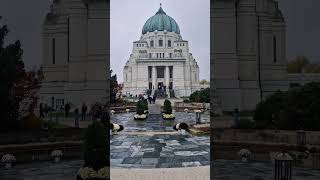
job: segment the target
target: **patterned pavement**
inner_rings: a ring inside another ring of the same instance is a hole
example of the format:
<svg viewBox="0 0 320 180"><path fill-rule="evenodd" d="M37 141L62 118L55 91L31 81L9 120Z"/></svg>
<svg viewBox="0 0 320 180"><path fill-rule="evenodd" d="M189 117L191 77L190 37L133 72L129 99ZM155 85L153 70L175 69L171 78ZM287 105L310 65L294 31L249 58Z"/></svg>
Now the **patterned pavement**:
<svg viewBox="0 0 320 180"><path fill-rule="evenodd" d="M126 168L171 168L186 167L205 166L210 164L210 141L209 136L197 136L174 134L167 135L165 134L160 134L138 135L119 134L111 136L111 167ZM144 121L137 121L133 120L134 113L130 113L114 114L111 118L112 122L124 125L124 132L174 132L173 127L176 123L183 122L190 124L195 122L195 113L175 112L176 117L175 120L163 120L160 114L149 114L147 119ZM208 122L210 117L204 115L203 122Z"/></svg>
<svg viewBox="0 0 320 180"><path fill-rule="evenodd" d="M186 167L205 166L210 164L210 140L208 136L202 136L192 137L188 135L153 135L149 136L131 135L114 135L111 139L111 160L111 167L128 168L169 168Z"/></svg>

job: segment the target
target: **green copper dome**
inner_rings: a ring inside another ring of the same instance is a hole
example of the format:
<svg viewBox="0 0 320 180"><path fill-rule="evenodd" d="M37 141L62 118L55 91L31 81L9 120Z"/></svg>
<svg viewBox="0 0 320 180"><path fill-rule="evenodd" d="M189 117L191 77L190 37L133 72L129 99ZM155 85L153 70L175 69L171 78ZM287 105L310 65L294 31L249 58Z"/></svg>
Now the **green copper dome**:
<svg viewBox="0 0 320 180"><path fill-rule="evenodd" d="M153 16L148 19L144 25L142 30L142 34L146 34L148 32L152 32L156 30L159 31L163 31L165 30L169 32L174 32L178 34L180 34L180 30L178 25L174 19L167 15L166 14L161 7L160 7L157 13Z"/></svg>

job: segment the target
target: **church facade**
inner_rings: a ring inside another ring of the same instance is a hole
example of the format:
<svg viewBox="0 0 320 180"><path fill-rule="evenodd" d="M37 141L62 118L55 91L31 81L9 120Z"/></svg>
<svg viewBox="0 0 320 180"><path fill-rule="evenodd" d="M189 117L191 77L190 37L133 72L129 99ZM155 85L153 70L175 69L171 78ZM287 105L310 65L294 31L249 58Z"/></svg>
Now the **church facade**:
<svg viewBox="0 0 320 180"><path fill-rule="evenodd" d="M152 95L157 94L162 90L170 97L177 97L188 96L193 92L200 89L199 80L199 67L196 61L190 52L188 41L182 39L179 27L176 21L165 13L161 6L156 14L148 19L144 25L142 31L142 35L138 41L133 42L132 52L123 70L123 86L124 84L123 94L136 96L134 95L145 94L148 90Z"/></svg>
<svg viewBox="0 0 320 180"><path fill-rule="evenodd" d="M110 75L109 68L109 39L110 34L109 25L109 4L107 0L92 1L90 0L54 0L51 7L51 11L47 15L43 25L43 71L45 77L40 90L40 102L45 103L49 106L57 109L69 102L72 107L81 107L81 103L91 104L97 102L107 103L109 99L109 83L108 79Z"/></svg>
<svg viewBox="0 0 320 180"><path fill-rule="evenodd" d="M285 20L275 0L213 0L211 4L210 17L211 40L210 51L211 75L210 85L212 101L218 102L224 111L231 111L237 108L241 110L252 110L262 100L270 94L278 90L288 90L286 51L286 25ZM110 31L109 26L110 18L110 3L106 0L93 1L87 0L54 0L51 9L47 16L43 25L43 70L45 77L40 90L40 102L45 103L55 108L68 103L78 106L84 102L89 105L95 102L109 102L109 61L110 54L109 49ZM188 41L182 39L178 23L160 8L155 15L148 19L143 27L140 39L134 42L132 51L123 71L124 94L138 95L144 93L148 90L155 94L160 89L164 90L169 97L179 97L188 96L193 92L200 89L199 80L199 66L189 50Z"/></svg>
<svg viewBox="0 0 320 180"><path fill-rule="evenodd" d="M211 3L211 30L212 34L211 39L211 75L211 88L211 97L217 98L221 106L224 111L232 111L236 108L240 110L251 110L255 108L256 104L271 94L279 90L284 91L288 89L286 49L286 23L276 0L213 0ZM211 98L212 101L216 100Z"/></svg>

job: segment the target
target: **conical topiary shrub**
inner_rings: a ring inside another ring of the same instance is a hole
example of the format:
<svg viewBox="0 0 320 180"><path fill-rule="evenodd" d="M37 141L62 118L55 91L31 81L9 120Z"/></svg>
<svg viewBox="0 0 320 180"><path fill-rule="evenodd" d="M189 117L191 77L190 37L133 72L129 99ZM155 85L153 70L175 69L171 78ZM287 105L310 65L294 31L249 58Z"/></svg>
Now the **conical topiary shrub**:
<svg viewBox="0 0 320 180"><path fill-rule="evenodd" d="M164 102L164 113L167 114L172 114L172 108L171 103L167 98Z"/></svg>
<svg viewBox="0 0 320 180"><path fill-rule="evenodd" d="M145 111L148 106L144 104L146 103L142 100L141 100L137 102L136 111L136 115L134 117L135 120L143 120L147 118L146 112Z"/></svg>
<svg viewBox="0 0 320 180"><path fill-rule="evenodd" d="M167 98L164 102L163 115L162 114L163 119L173 119L176 117L174 116L176 115L172 114L172 108L171 103Z"/></svg>
<svg viewBox="0 0 320 180"><path fill-rule="evenodd" d="M90 180L95 180L110 179L110 172L109 165L110 167L109 158L109 152L108 143L109 145L108 135L109 131L108 131L106 126L99 122L93 122L90 126L89 124L87 131L85 135L84 148L84 161L85 161L84 165L78 172L77 176L77 180L87 179Z"/></svg>

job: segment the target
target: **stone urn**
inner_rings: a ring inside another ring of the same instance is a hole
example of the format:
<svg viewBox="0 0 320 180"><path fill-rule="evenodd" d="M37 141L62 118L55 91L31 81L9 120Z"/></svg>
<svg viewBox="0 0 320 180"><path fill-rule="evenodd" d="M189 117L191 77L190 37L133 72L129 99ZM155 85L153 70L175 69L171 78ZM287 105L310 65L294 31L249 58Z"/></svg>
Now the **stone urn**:
<svg viewBox="0 0 320 180"><path fill-rule="evenodd" d="M247 162L248 161L248 157L242 157L241 160L243 162Z"/></svg>
<svg viewBox="0 0 320 180"><path fill-rule="evenodd" d="M186 131L183 129L181 129L181 134L184 135L186 134Z"/></svg>
<svg viewBox="0 0 320 180"><path fill-rule="evenodd" d="M60 157L58 156L57 155L54 159L54 160L56 163L60 162Z"/></svg>

